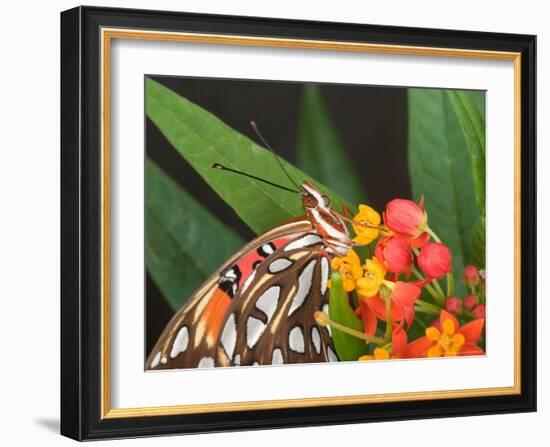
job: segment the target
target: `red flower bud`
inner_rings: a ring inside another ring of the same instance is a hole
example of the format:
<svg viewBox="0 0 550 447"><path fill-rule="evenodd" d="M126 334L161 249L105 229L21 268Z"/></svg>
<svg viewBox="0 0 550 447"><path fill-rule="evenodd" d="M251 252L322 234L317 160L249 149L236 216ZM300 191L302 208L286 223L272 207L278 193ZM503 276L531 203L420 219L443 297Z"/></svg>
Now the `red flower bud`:
<svg viewBox="0 0 550 447"><path fill-rule="evenodd" d="M472 287L478 285L480 281L480 278L478 268L473 265L468 265L464 268L463 273L463 280L466 285L470 287Z"/></svg>
<svg viewBox="0 0 550 447"><path fill-rule="evenodd" d="M423 209L422 200L419 205L410 200L402 199L395 199L386 204L386 210L384 214L384 220L387 227L396 234L401 235L407 238L417 238L425 231L427 222L427 217Z"/></svg>
<svg viewBox="0 0 550 447"><path fill-rule="evenodd" d="M483 304L477 304L472 311L472 314L475 319L483 319L485 318L486 310L485 305Z"/></svg>
<svg viewBox="0 0 550 447"><path fill-rule="evenodd" d="M419 254L417 260L419 265L427 276L432 278L439 279L445 276L451 269L451 251L443 243L431 242L424 245Z"/></svg>
<svg viewBox="0 0 550 447"><path fill-rule="evenodd" d="M473 295L468 295L464 300L464 307L470 311L478 304L479 300L477 296L472 294Z"/></svg>
<svg viewBox="0 0 550 447"><path fill-rule="evenodd" d="M408 244L405 240L397 237L384 237L379 240L375 250L375 254L377 258L386 268L390 272L398 274L403 273L410 274L413 261L413 257Z"/></svg>
<svg viewBox="0 0 550 447"><path fill-rule="evenodd" d="M444 307L448 312L456 315L461 313L463 304L461 300L457 297L455 296L451 296L447 298L446 299L444 303Z"/></svg>

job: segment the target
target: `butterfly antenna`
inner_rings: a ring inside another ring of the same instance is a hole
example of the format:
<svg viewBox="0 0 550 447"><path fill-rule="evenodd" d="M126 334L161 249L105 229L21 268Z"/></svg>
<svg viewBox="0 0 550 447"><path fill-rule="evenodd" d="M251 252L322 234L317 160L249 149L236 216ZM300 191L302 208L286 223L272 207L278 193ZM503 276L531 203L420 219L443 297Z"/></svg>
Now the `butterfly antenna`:
<svg viewBox="0 0 550 447"><path fill-rule="evenodd" d="M293 185L300 191L300 187L296 181L291 177L289 173L285 168L279 157L277 155L274 150L271 146L266 140L260 132L255 122L251 120L250 124L253 129L257 135L263 143L271 152L284 173Z"/></svg>
<svg viewBox="0 0 550 447"><path fill-rule="evenodd" d="M299 191L274 183L270 181L250 174L230 168L218 163L211 164L211 168L223 170L238 174L270 185L292 193L299 193Z"/></svg>

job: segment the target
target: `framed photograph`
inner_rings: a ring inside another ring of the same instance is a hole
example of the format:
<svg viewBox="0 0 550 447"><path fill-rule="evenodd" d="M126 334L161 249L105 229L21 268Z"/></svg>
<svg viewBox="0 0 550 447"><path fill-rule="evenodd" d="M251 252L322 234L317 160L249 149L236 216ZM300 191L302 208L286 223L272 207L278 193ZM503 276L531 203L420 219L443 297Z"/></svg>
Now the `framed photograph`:
<svg viewBox="0 0 550 447"><path fill-rule="evenodd" d="M533 411L536 407L536 349L535 36L85 7L61 13L62 347L61 433L77 440Z"/></svg>

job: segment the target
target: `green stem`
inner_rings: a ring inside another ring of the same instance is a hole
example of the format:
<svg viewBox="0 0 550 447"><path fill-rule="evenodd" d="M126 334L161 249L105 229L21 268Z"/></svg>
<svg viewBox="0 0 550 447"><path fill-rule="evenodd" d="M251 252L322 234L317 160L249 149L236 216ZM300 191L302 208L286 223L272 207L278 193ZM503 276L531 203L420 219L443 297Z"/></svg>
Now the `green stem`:
<svg viewBox="0 0 550 447"><path fill-rule="evenodd" d="M451 271L447 275L447 296L449 297L454 295L454 277Z"/></svg>
<svg viewBox="0 0 550 447"><path fill-rule="evenodd" d="M427 227L426 226L426 230L435 241L440 243L442 242L440 238L437 235L431 228Z"/></svg>
<svg viewBox="0 0 550 447"><path fill-rule="evenodd" d="M439 314L441 310L441 307L436 306L430 303L426 302L422 300L417 300L415 304L416 304L421 307L432 312L432 313Z"/></svg>
<svg viewBox="0 0 550 447"><path fill-rule="evenodd" d="M430 309L425 308L420 306L415 306L415 312L420 313L432 315L439 315L439 312L437 312L437 313ZM421 320L416 320L419 321Z"/></svg>
<svg viewBox="0 0 550 447"><path fill-rule="evenodd" d="M445 299L446 296L441 286L437 280L435 278L432 282L432 283L438 292L440 297L440 302L443 303Z"/></svg>
<svg viewBox="0 0 550 447"><path fill-rule="evenodd" d="M386 326L385 339L386 343L391 342L392 340L392 323L391 302L391 296L385 299L386 303Z"/></svg>
<svg viewBox="0 0 550 447"><path fill-rule="evenodd" d="M332 328L356 337L365 341L368 343L375 343L379 345L386 343L385 339L378 337L368 335L362 332L356 330L335 322L329 319L327 314L327 324Z"/></svg>
<svg viewBox="0 0 550 447"><path fill-rule="evenodd" d="M424 286L428 292L438 303L443 304L445 297L445 296L439 285L435 279L431 282L439 286L439 292L434 289L434 287L429 284L427 284ZM422 281L426 278L415 268L417 267L413 267L412 270L413 274L420 280Z"/></svg>

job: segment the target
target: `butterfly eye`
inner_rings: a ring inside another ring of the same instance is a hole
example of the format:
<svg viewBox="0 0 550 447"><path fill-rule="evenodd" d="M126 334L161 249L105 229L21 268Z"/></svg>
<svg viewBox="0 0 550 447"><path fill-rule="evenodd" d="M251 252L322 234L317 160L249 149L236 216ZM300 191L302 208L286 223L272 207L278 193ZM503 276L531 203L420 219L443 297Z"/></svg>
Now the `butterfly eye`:
<svg viewBox="0 0 550 447"><path fill-rule="evenodd" d="M322 196L323 204L325 207L329 207L331 203L330 198L328 196L324 195Z"/></svg>

